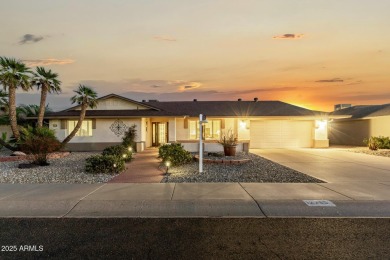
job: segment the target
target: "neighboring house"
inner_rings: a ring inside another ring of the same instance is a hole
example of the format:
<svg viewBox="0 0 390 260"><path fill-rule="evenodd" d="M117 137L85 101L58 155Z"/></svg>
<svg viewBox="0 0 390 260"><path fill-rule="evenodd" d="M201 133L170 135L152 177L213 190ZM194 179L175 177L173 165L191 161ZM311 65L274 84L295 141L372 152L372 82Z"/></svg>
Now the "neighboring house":
<svg viewBox="0 0 390 260"><path fill-rule="evenodd" d="M363 140L372 136L390 136L390 104L386 104L382 105L369 105L355 106L342 109L330 113L331 116L339 116L343 115L348 116L348 118L332 120L329 125L329 138L331 144L340 145L351 145L362 146L364 145Z"/></svg>
<svg viewBox="0 0 390 260"><path fill-rule="evenodd" d="M238 151L253 148L317 147L328 147L329 143L327 131L328 113L310 110L278 101L240 101L191 101L161 102L154 100L139 102L113 94L99 98L97 108L87 110L86 117L81 129L68 145L68 149L75 151L100 150L105 147L119 143L126 129L132 125L136 125L137 135L136 141L138 152L146 147L157 146L164 143L181 142L188 151L198 151L199 127L199 113L207 116L208 123L204 126L205 151L222 151L222 146L217 143L222 133L231 129L238 137L239 142ZM59 112L49 113L45 118L50 120L49 127L56 130L57 137L62 141L76 125L79 115L80 106L76 106Z"/></svg>

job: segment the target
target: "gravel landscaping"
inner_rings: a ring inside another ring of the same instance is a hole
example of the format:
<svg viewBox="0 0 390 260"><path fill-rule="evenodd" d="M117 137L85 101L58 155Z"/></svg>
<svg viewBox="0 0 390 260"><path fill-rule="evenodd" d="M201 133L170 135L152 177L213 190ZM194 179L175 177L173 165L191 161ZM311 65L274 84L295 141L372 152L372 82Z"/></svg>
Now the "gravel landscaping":
<svg viewBox="0 0 390 260"><path fill-rule="evenodd" d="M389 157L390 157L390 149L385 149L371 150L367 147L357 147L353 148L345 149L348 151L357 153L361 153L378 156Z"/></svg>
<svg viewBox="0 0 390 260"><path fill-rule="evenodd" d="M284 183L323 183L323 181L317 179L294 170L273 162L251 153L247 155L243 153L239 153L234 159L250 159L251 161L247 163L239 165L219 164L203 164L204 172L200 174L198 172L198 163L196 162L180 166L169 168L169 175L164 177L161 182L168 183L199 182L249 182ZM213 157L205 157L210 159ZM221 159L219 156L215 158Z"/></svg>
<svg viewBox="0 0 390 260"><path fill-rule="evenodd" d="M4 162L0 162L0 183L105 183L117 175L97 174L87 174L84 170L86 158L97 153L78 152L76 153L72 153L68 156L60 159L55 159L49 160L50 165L27 169L19 169L18 165L22 163L29 163L26 161ZM0 152L0 156L7 156L11 153L3 148Z"/></svg>

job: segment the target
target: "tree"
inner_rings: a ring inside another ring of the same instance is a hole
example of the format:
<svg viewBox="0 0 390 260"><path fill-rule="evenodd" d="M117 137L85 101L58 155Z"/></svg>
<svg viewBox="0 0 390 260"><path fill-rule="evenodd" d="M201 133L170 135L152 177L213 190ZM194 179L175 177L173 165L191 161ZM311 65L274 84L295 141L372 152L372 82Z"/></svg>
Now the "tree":
<svg viewBox="0 0 390 260"><path fill-rule="evenodd" d="M32 121L32 120L26 118L33 117L38 117L40 110L40 106L39 106L35 104L31 104L27 105L23 104L16 108L17 116L17 121L19 126L24 126L28 125L35 126L35 125ZM50 105L46 105L44 109L45 112L52 112L52 109L48 106Z"/></svg>
<svg viewBox="0 0 390 260"><path fill-rule="evenodd" d="M0 90L0 110L4 112L7 110L8 104L8 93L2 90Z"/></svg>
<svg viewBox="0 0 390 260"><path fill-rule="evenodd" d="M18 141L20 135L17 123L16 106L16 89L20 87L27 92L31 87L30 76L31 72L29 68L25 64L20 61L10 58L4 57L0 57L0 84L3 85L4 90L8 90L9 115L10 125L14 136Z"/></svg>
<svg viewBox="0 0 390 260"><path fill-rule="evenodd" d="M47 94L55 92L57 94L61 92L61 81L58 80L58 74L51 71L50 69L48 70L42 67L37 67L32 80L32 84L36 86L38 90L41 89L41 93L39 110L38 115L37 127L42 127L43 125L44 113L45 115L46 102Z"/></svg>
<svg viewBox="0 0 390 260"><path fill-rule="evenodd" d="M89 107L94 109L97 105L97 93L89 87L80 84L78 90L73 91L78 94L74 96L71 99L72 104L76 103L79 105L81 105L81 109L79 119L75 127L71 133L62 141L62 145L66 145L76 134L79 130L85 117L87 108Z"/></svg>

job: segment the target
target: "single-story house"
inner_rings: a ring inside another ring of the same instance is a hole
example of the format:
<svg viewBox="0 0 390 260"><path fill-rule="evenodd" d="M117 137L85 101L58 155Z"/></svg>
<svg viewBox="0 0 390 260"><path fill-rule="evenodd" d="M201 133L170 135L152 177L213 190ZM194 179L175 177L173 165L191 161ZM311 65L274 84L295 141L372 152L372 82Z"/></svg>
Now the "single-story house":
<svg viewBox="0 0 390 260"><path fill-rule="evenodd" d="M329 123L329 137L331 145L351 145L362 146L364 145L363 140L368 138L371 136L390 136L390 104L384 104L382 105L367 105L353 106L337 110L331 113L330 116L337 116L344 115L346 118L335 119Z"/></svg>
<svg viewBox="0 0 390 260"><path fill-rule="evenodd" d="M166 143L181 142L186 150L194 152L199 150L199 114L206 114L208 123L204 124L205 151L222 151L222 146L217 143L224 131L232 130L237 135L239 142L238 151L247 150L251 148L321 147L329 147L327 124L330 116L326 112L314 111L279 101L260 101L256 98L252 101L243 101L239 99L235 101L187 101L161 102L153 100L139 102L116 94L111 94L98 99L98 104L96 108L87 110L86 117L80 130L68 145L68 150L81 151L101 150L108 146L120 143L124 132L130 126L135 125L137 132L137 150L141 151L147 147L151 147ZM58 138L62 140L75 128L80 112L80 106L75 106L65 110L48 114L44 117L49 121L49 127L55 130Z"/></svg>

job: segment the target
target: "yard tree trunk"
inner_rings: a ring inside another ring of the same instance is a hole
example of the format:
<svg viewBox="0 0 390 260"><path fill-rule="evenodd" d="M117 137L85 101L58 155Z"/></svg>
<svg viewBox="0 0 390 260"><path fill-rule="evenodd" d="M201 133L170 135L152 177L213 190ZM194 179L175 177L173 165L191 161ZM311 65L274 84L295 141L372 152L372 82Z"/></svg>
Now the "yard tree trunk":
<svg viewBox="0 0 390 260"><path fill-rule="evenodd" d="M39 106L38 120L37 125L38 127L42 127L43 125L44 116L46 105L46 101L48 90L47 86L44 84L43 83L41 90L40 107Z"/></svg>
<svg viewBox="0 0 390 260"><path fill-rule="evenodd" d="M9 115L10 125L14 136L16 140L18 140L20 136L20 135L17 123L16 104L16 89L14 86L10 86L9 89Z"/></svg>
<svg viewBox="0 0 390 260"><path fill-rule="evenodd" d="M78 122L72 132L62 141L62 145L64 146L74 137L81 127L83 121L85 117L88 104L82 104L80 115Z"/></svg>
<svg viewBox="0 0 390 260"><path fill-rule="evenodd" d="M17 148L12 146L5 141L1 138L0 139L0 146L3 146L8 149L12 151L16 151L18 150Z"/></svg>

